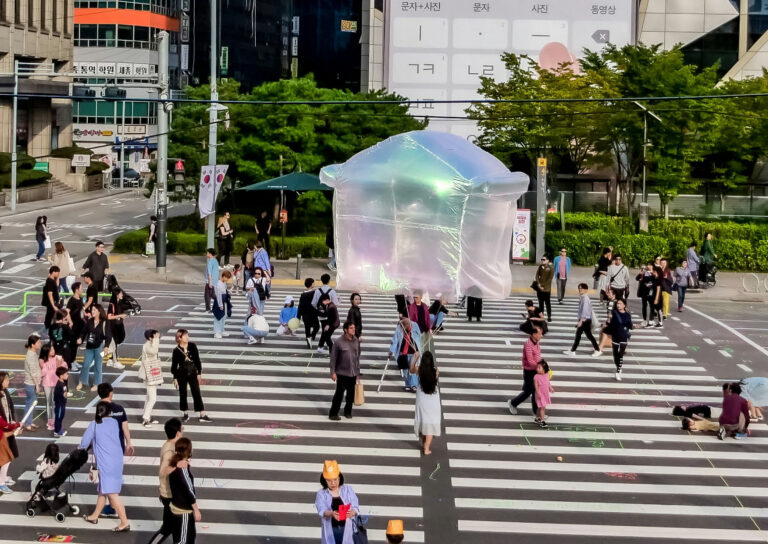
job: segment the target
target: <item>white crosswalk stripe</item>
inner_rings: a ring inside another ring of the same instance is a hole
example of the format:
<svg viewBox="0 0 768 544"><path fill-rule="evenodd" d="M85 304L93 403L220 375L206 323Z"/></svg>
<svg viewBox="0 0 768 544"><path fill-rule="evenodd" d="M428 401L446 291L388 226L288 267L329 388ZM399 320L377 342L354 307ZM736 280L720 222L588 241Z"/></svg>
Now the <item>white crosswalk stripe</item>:
<svg viewBox="0 0 768 544"><path fill-rule="evenodd" d="M768 538L759 529L768 512L764 450L768 437L761 426L752 430L754 435L741 442L681 430L679 419L670 415L673 404L713 404L713 417L718 417L721 398L718 381L666 336L661 343L654 340L680 324L633 331L624 363L622 382L614 381L614 367L610 353L592 360L588 341L583 337L577 357L561 354L572 342L577 311L574 301L552 307L556 317L542 343L542 356L552 368L553 404L547 411L549 428L543 430L533 423L528 399L520 405L518 415L509 415L506 400L518 393L521 383L522 333L512 333L508 352L488 352L499 340L478 335L472 345L485 356L463 367L458 359L447 364L440 356L443 413L461 541L486 543L568 541L636 542L640 539L657 542L677 540L719 541L735 539L766 542ZM483 323L503 321L509 309L525 299L514 296L512 303L491 303L483 307ZM450 326L436 341L436 353L442 354L442 341L453 339Z"/></svg>

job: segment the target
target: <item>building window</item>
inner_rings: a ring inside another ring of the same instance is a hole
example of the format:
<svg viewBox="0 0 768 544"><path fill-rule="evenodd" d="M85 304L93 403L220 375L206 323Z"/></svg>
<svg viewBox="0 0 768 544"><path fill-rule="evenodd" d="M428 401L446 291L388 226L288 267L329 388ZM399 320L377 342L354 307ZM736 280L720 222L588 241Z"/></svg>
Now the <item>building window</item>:
<svg viewBox="0 0 768 544"><path fill-rule="evenodd" d="M63 9L62 24L61 28L65 34L69 35L70 31L70 23L68 13L69 15L69 0L63 0Z"/></svg>
<svg viewBox="0 0 768 544"><path fill-rule="evenodd" d="M108 47L114 47L116 44L115 37L115 25L98 24L98 33L97 46Z"/></svg>
<svg viewBox="0 0 768 544"><path fill-rule="evenodd" d="M58 20L58 10L59 0L51 0L52 4L52 14L51 27L53 32L59 32L61 26Z"/></svg>
<svg viewBox="0 0 768 544"><path fill-rule="evenodd" d="M157 50L157 42L154 33L150 34L150 27L123 25L117 25L117 33L115 25L95 25L77 24L75 28L75 46L90 47L118 47Z"/></svg>
<svg viewBox="0 0 768 544"><path fill-rule="evenodd" d="M40 24L39 28L45 31L48 27L47 22L47 4L46 0L40 0Z"/></svg>
<svg viewBox="0 0 768 544"><path fill-rule="evenodd" d="M36 28L35 21L35 15L34 8L35 0L27 0L27 26L31 28ZM16 4L21 4L20 0L16 0Z"/></svg>
<svg viewBox="0 0 768 544"><path fill-rule="evenodd" d="M22 19L21 12L22 10L20 1L14 1L14 21L17 25L22 23Z"/></svg>
<svg viewBox="0 0 768 544"><path fill-rule="evenodd" d="M73 122L85 124L114 124L121 125L123 121L123 105L125 105L125 125L138 125L157 124L157 104L140 101L114 102L85 100L74 102L73 109Z"/></svg>

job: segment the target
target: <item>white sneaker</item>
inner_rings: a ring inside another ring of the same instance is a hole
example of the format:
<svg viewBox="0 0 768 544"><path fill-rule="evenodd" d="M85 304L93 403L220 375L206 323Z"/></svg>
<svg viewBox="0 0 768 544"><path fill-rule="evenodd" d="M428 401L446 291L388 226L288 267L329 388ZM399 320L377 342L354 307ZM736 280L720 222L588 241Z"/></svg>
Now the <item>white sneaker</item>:
<svg viewBox="0 0 768 544"><path fill-rule="evenodd" d="M644 320L642 321L640 326L643 327L647 327L648 325L648 321Z"/></svg>
<svg viewBox="0 0 768 544"><path fill-rule="evenodd" d="M126 366L121 363L117 362L114 362L112 366L117 369L124 369L125 367Z"/></svg>
<svg viewBox="0 0 768 544"><path fill-rule="evenodd" d="M226 332L222 333L222 336L225 337L229 337L230 335L230 333L229 332Z"/></svg>
<svg viewBox="0 0 768 544"><path fill-rule="evenodd" d="M250 345L258 343L258 339L252 336L249 336L248 345Z"/></svg>
<svg viewBox="0 0 768 544"><path fill-rule="evenodd" d="M74 372L79 372L81 368L81 364L80 366L77 362L74 362L72 365L71 371Z"/></svg>
<svg viewBox="0 0 768 544"><path fill-rule="evenodd" d="M603 353L599 350L595 350L591 355L593 357L600 357L602 354Z"/></svg>
<svg viewBox="0 0 768 544"><path fill-rule="evenodd" d="M511 398L508 402L508 406L509 412L513 415L517 415L518 412L517 407L516 407L512 404L512 400Z"/></svg>
<svg viewBox="0 0 768 544"><path fill-rule="evenodd" d="M615 373L615 377L616 381L622 381L621 374L620 370Z"/></svg>
<svg viewBox="0 0 768 544"><path fill-rule="evenodd" d="M221 339L222 337L222 335L217 333L218 334L214 334L214 338L217 339Z"/></svg>
<svg viewBox="0 0 768 544"><path fill-rule="evenodd" d="M572 357L576 355L576 352L574 351L568 350L564 350L562 353L569 356L573 356Z"/></svg>
<svg viewBox="0 0 768 544"><path fill-rule="evenodd" d="M318 347L316 351L319 354L325 354L327 353L326 349L322 347Z"/></svg>
<svg viewBox="0 0 768 544"><path fill-rule="evenodd" d="M265 338L263 337L259 338L258 340L260 344L264 344L265 342Z"/></svg>
<svg viewBox="0 0 768 544"><path fill-rule="evenodd" d="M111 359L106 362L106 366L111 367L113 366L113 363Z"/></svg>

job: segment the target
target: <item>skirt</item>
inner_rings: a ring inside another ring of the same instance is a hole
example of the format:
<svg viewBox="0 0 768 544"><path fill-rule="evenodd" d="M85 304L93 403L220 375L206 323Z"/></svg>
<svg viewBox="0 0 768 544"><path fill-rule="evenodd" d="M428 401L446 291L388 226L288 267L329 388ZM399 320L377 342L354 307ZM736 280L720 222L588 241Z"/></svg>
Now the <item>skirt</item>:
<svg viewBox="0 0 768 544"><path fill-rule="evenodd" d="M416 397L414 425L414 431L417 436L427 435L434 436L441 436L441 407L440 396L438 391L430 395L425 394L419 385Z"/></svg>
<svg viewBox="0 0 768 544"><path fill-rule="evenodd" d="M9 442L8 433L4 433L0 441L0 467L12 461L17 457L14 453ZM15 444L15 438L13 437L14 442Z"/></svg>

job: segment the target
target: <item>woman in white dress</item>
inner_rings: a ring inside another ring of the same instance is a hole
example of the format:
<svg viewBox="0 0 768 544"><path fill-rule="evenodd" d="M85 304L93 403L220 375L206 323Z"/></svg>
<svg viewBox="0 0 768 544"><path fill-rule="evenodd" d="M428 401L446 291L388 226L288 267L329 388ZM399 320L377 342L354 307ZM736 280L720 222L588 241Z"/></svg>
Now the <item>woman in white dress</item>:
<svg viewBox="0 0 768 544"><path fill-rule="evenodd" d="M438 384L438 371L435 365L434 357L431 351L425 351L420 358L415 357L410 370L411 374L418 374L419 384L416 396L414 429L422 444L424 454L429 456L432 452L430 448L433 438L441 435L441 405Z"/></svg>

